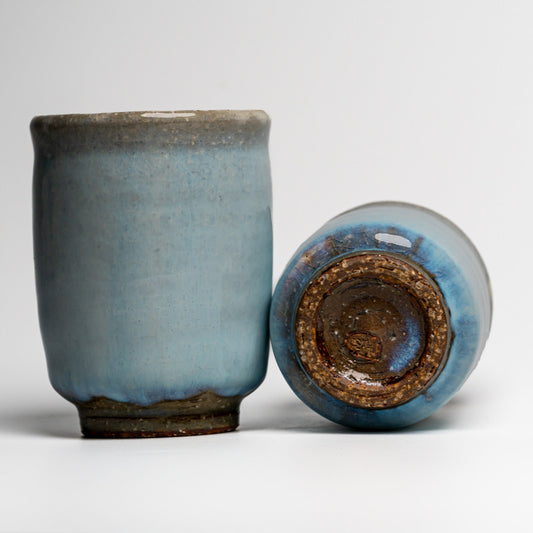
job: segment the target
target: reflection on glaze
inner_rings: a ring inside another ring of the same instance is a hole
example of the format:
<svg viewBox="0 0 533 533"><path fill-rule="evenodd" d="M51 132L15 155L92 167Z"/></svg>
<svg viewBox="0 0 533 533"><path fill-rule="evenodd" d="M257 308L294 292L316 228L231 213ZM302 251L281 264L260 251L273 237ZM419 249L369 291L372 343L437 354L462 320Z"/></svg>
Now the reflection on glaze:
<svg viewBox="0 0 533 533"><path fill-rule="evenodd" d="M380 242L397 245L402 247L411 248L412 244L410 240L402 236L394 234L386 233L375 233L375 239Z"/></svg>
<svg viewBox="0 0 533 533"><path fill-rule="evenodd" d="M197 114L193 112L148 112L140 115L145 118L183 118L192 117Z"/></svg>

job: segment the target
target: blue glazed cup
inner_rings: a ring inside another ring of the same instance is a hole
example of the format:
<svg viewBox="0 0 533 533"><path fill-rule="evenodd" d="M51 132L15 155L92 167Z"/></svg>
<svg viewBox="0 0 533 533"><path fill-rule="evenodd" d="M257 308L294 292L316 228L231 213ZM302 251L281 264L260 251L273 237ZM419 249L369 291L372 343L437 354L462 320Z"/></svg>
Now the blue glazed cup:
<svg viewBox="0 0 533 533"><path fill-rule="evenodd" d="M278 365L293 390L303 401L320 414L338 423L358 428L385 429L406 426L426 418L442 406L457 392L477 363L489 333L492 311L490 282L481 257L464 233L441 215L415 205L391 202L382 202L362 206L346 212L331 220L310 237L295 253L277 284L271 307L270 328L271 341Z"/></svg>
<svg viewBox="0 0 533 533"><path fill-rule="evenodd" d="M35 150L34 185L34 245L39 317L51 384L59 393L78 407L83 432L86 436L123 437L198 434L232 430L238 425L239 401L262 382L266 369L272 261L271 187L268 151L269 118L263 111L188 111L184 112L149 112L35 117L30 126Z"/></svg>

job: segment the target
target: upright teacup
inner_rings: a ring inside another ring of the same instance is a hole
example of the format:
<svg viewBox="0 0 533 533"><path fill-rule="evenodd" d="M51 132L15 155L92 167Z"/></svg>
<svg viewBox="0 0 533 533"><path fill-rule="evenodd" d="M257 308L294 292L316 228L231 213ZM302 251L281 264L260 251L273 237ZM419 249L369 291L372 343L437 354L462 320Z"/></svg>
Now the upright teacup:
<svg viewBox="0 0 533 533"><path fill-rule="evenodd" d="M168 436L213 433L237 428L239 403L264 379L267 360L267 320L271 288L272 256L271 191L268 149L269 118L263 111L189 111L185 112L144 112L36 117L30 125L35 149L34 194L34 246L40 323L52 387L78 407L83 435L102 437Z"/></svg>

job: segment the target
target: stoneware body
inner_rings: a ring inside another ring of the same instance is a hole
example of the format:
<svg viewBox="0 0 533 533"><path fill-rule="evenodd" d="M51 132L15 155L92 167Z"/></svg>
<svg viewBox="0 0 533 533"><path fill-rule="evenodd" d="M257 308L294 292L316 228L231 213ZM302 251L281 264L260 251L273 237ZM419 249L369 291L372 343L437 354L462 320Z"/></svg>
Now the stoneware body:
<svg viewBox="0 0 533 533"><path fill-rule="evenodd" d="M208 433L231 430L237 426L239 402L262 382L266 369L272 258L271 192L268 150L269 117L262 111L190 111L184 112L150 112L36 117L30 125L35 149L34 192L34 241L39 317L52 387L78 407L85 436L157 436Z"/></svg>
<svg viewBox="0 0 533 533"><path fill-rule="evenodd" d="M477 363L489 333L492 311L490 284L486 269L477 251L465 235L447 219L429 210L409 204L385 202L365 205L342 214L328 222L300 247L286 268L274 293L270 318L271 341L279 367L296 394L315 411L338 423L359 428L383 429L407 426L425 418L442 406L457 392Z"/></svg>

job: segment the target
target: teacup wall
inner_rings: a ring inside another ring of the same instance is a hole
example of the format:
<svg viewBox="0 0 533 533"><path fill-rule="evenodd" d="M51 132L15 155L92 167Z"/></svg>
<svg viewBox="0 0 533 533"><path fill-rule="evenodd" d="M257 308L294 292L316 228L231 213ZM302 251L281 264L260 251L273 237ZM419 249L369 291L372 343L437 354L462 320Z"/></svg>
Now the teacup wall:
<svg viewBox="0 0 533 533"><path fill-rule="evenodd" d="M34 192L34 247L40 323L51 383L59 393L78 407L83 432L86 436L109 437L166 436L212 433L236 429L240 400L258 386L265 376L267 360L268 312L271 293L272 251L271 187L268 151L269 117L262 111L179 111L50 116L36 117L30 125L35 149Z"/></svg>

